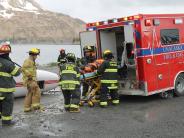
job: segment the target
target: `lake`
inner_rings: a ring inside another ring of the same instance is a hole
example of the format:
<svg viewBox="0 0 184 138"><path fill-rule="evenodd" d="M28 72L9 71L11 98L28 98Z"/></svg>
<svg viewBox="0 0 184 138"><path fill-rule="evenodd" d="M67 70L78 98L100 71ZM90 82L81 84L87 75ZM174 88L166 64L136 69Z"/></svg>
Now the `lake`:
<svg viewBox="0 0 184 138"><path fill-rule="evenodd" d="M59 50L62 48L64 48L66 52L66 53L71 52L75 54L77 58L78 57L81 58L81 52L80 45L33 45L29 44L23 45L25 44L22 44L18 45L11 45L12 49L12 52L10 54L11 59L15 62L21 65L22 65L24 61L28 56L28 51L32 48L39 48L40 50L40 57L39 55L36 61L39 65L47 64L53 62L57 62L57 59L59 54Z"/></svg>

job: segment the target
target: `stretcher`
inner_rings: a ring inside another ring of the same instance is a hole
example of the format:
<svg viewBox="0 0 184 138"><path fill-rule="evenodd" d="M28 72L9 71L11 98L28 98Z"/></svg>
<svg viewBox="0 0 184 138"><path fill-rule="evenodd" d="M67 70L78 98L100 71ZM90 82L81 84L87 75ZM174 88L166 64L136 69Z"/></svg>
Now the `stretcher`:
<svg viewBox="0 0 184 138"><path fill-rule="evenodd" d="M99 99L99 91L101 86L100 82L99 77L98 77L96 72L92 72L90 73L86 73L80 76L80 78L83 82L84 80L86 84L87 83L89 87L88 86L88 90L85 96L81 98L80 105L83 106L86 102L88 105L88 106L92 107L96 104L95 103L99 102L98 97Z"/></svg>
<svg viewBox="0 0 184 138"><path fill-rule="evenodd" d="M80 75L80 80L89 80L97 77L97 73L95 72L89 72L91 73L87 73Z"/></svg>
<svg viewBox="0 0 184 138"><path fill-rule="evenodd" d="M101 86L99 76L97 75L97 71L96 71L103 62L105 60L101 59L97 59L99 60L94 61L96 62L90 63L86 66L85 67L81 76L80 75L80 79L81 81L85 81L85 83L89 85L88 90L85 96L81 98L81 100L80 105L84 105L86 103L91 107L92 107L96 104L95 103L99 102L99 98L100 88Z"/></svg>

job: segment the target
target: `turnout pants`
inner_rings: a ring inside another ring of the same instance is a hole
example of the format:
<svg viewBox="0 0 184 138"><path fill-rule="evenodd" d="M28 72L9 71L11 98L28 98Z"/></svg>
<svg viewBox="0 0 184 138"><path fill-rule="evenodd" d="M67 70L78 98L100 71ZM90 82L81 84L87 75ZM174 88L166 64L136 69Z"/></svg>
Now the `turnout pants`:
<svg viewBox="0 0 184 138"><path fill-rule="evenodd" d="M10 123L12 119L13 106L14 102L14 97L13 92L0 92L0 116L2 120L2 123Z"/></svg>
<svg viewBox="0 0 184 138"><path fill-rule="evenodd" d="M64 106L65 108L69 108L73 106L75 109L75 107L78 108L80 107L78 106L80 101L80 90L79 85L77 85L75 90L63 90L62 88L62 92L64 97Z"/></svg>
<svg viewBox="0 0 184 138"><path fill-rule="evenodd" d="M119 98L118 89L108 89L108 86L104 84L101 85L100 100L100 105L103 106L107 106L107 94L109 93L111 97L113 105L114 104L119 104Z"/></svg>
<svg viewBox="0 0 184 138"><path fill-rule="evenodd" d="M40 104L41 92L39 87L36 81L32 80L30 81L28 81L27 86L28 93L27 94L25 98L24 105L24 111L27 112L32 110L30 109L37 110L35 109L40 109Z"/></svg>

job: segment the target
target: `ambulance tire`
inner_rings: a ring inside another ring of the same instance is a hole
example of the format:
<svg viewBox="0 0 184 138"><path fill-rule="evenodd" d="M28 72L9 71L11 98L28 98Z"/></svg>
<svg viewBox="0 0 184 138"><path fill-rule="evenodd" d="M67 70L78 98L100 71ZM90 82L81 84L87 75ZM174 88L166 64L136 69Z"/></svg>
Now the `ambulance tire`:
<svg viewBox="0 0 184 138"><path fill-rule="evenodd" d="M175 84L175 91L174 92L175 96L179 96L177 97L182 96L184 95L184 73L181 73L181 75L180 73L176 79Z"/></svg>
<svg viewBox="0 0 184 138"><path fill-rule="evenodd" d="M171 91L167 91L160 93L160 97L163 99L169 99L173 98L174 95L172 89Z"/></svg>

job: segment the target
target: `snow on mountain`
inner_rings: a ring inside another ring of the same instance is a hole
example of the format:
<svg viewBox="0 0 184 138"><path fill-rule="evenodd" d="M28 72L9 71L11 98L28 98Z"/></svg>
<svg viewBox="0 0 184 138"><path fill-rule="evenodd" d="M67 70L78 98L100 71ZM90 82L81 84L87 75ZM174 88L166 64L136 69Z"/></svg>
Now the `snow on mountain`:
<svg viewBox="0 0 184 138"><path fill-rule="evenodd" d="M39 5L38 3L37 3L33 0L0 0L0 16L3 16L5 18L12 18L10 17L14 16L14 12L33 12L37 14L41 13L38 11L42 11L42 9Z"/></svg>
<svg viewBox="0 0 184 138"><path fill-rule="evenodd" d="M74 43L78 41L79 39L79 32L84 30L85 28L84 22L79 19L76 19L64 14L52 12L41 8L39 4L34 0L0 0L0 35L0 40L9 40L14 43L37 43L35 44L42 43L50 43L54 44L67 43Z"/></svg>

